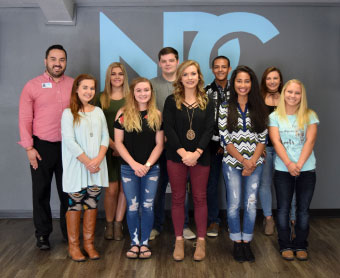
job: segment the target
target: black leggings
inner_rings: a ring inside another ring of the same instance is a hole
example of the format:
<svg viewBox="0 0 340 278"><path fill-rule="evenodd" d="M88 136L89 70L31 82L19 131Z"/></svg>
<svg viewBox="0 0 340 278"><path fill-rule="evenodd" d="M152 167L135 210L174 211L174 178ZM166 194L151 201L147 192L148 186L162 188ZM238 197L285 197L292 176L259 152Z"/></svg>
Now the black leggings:
<svg viewBox="0 0 340 278"><path fill-rule="evenodd" d="M84 210L91 209L96 209L100 197L101 191L101 187L95 186L90 186L78 192L72 193L68 193L69 199L69 205L68 210L77 211L81 211L83 207Z"/></svg>

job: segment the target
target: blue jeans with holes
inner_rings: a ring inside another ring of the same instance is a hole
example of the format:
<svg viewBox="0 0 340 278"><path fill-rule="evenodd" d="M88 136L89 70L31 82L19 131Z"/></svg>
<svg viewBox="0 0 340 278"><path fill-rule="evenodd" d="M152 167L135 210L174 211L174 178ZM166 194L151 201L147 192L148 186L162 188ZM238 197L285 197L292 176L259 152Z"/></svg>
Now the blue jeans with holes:
<svg viewBox="0 0 340 278"><path fill-rule="evenodd" d="M128 165L121 165L121 175L123 188L127 203L127 220L131 241L131 245L148 245L149 236L153 225L154 217L154 200L157 189L158 181L160 173L159 165L157 164L152 166L148 172L144 177L139 177L134 174L134 170ZM139 212L141 207L141 213Z"/></svg>
<svg viewBox="0 0 340 278"><path fill-rule="evenodd" d="M242 170L239 170L232 167L223 162L223 173L226 187L227 197L227 217L231 240L236 241L242 240L245 241L251 241L253 237L253 233L256 216L256 210L257 196L262 170L262 165L259 165L250 176L242 176ZM243 221L243 228L241 233L240 214L242 195L243 195L244 210Z"/></svg>
<svg viewBox="0 0 340 278"><path fill-rule="evenodd" d="M299 176L291 176L289 172L278 171L276 170L274 174L274 183L276 191L277 205L277 230L278 232L280 251L287 249L298 250L306 250L308 245L307 239L309 232L309 208L313 195L316 182L316 175L315 171L307 171L301 172ZM296 237L292 242L291 237L291 231L289 223L289 216L294 190L296 194L296 220L295 229Z"/></svg>

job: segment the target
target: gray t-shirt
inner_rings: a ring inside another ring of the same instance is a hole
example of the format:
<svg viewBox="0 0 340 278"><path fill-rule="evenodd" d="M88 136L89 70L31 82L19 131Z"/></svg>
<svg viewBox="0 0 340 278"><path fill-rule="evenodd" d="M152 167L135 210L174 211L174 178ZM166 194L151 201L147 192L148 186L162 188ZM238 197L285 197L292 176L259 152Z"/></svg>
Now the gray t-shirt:
<svg viewBox="0 0 340 278"><path fill-rule="evenodd" d="M162 76L156 77L150 80L152 84L153 88L155 92L157 106L160 111L163 112L163 109L166 98L173 93L173 82L170 82L164 79L165 78L161 75Z"/></svg>

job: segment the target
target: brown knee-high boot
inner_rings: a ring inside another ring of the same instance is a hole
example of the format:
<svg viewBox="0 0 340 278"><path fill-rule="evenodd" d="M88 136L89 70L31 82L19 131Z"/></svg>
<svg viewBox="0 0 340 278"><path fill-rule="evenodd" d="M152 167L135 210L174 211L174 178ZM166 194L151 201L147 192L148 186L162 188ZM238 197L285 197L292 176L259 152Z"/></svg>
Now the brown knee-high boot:
<svg viewBox="0 0 340 278"><path fill-rule="evenodd" d="M85 257L82 253L79 247L80 241L79 243L80 223L81 211L67 211L66 216L67 227L68 241L68 250L69 254L72 259L73 260L79 262L85 261Z"/></svg>
<svg viewBox="0 0 340 278"><path fill-rule="evenodd" d="M97 209L88 209L84 211L83 222L83 231L84 249L88 255L90 259L94 260L99 259L100 256L94 247L94 236L96 223Z"/></svg>

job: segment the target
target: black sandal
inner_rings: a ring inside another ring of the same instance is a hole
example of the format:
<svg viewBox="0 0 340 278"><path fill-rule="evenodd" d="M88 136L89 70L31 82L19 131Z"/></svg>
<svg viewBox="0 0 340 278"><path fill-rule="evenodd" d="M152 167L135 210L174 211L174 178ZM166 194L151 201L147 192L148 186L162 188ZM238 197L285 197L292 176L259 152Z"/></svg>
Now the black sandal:
<svg viewBox="0 0 340 278"><path fill-rule="evenodd" d="M127 258L132 259L137 259L140 253L140 247L137 245L131 245L129 250L127 251L126 256ZM131 249L135 247L139 248L138 249L138 251L134 251ZM128 254L131 253L131 255Z"/></svg>
<svg viewBox="0 0 340 278"><path fill-rule="evenodd" d="M141 250L142 247L146 247L147 249L143 251L141 251L139 253L139 258L142 259L149 259L151 257L152 253L148 245L141 245L140 247L140 251ZM145 253L150 253L147 255L145 255Z"/></svg>

